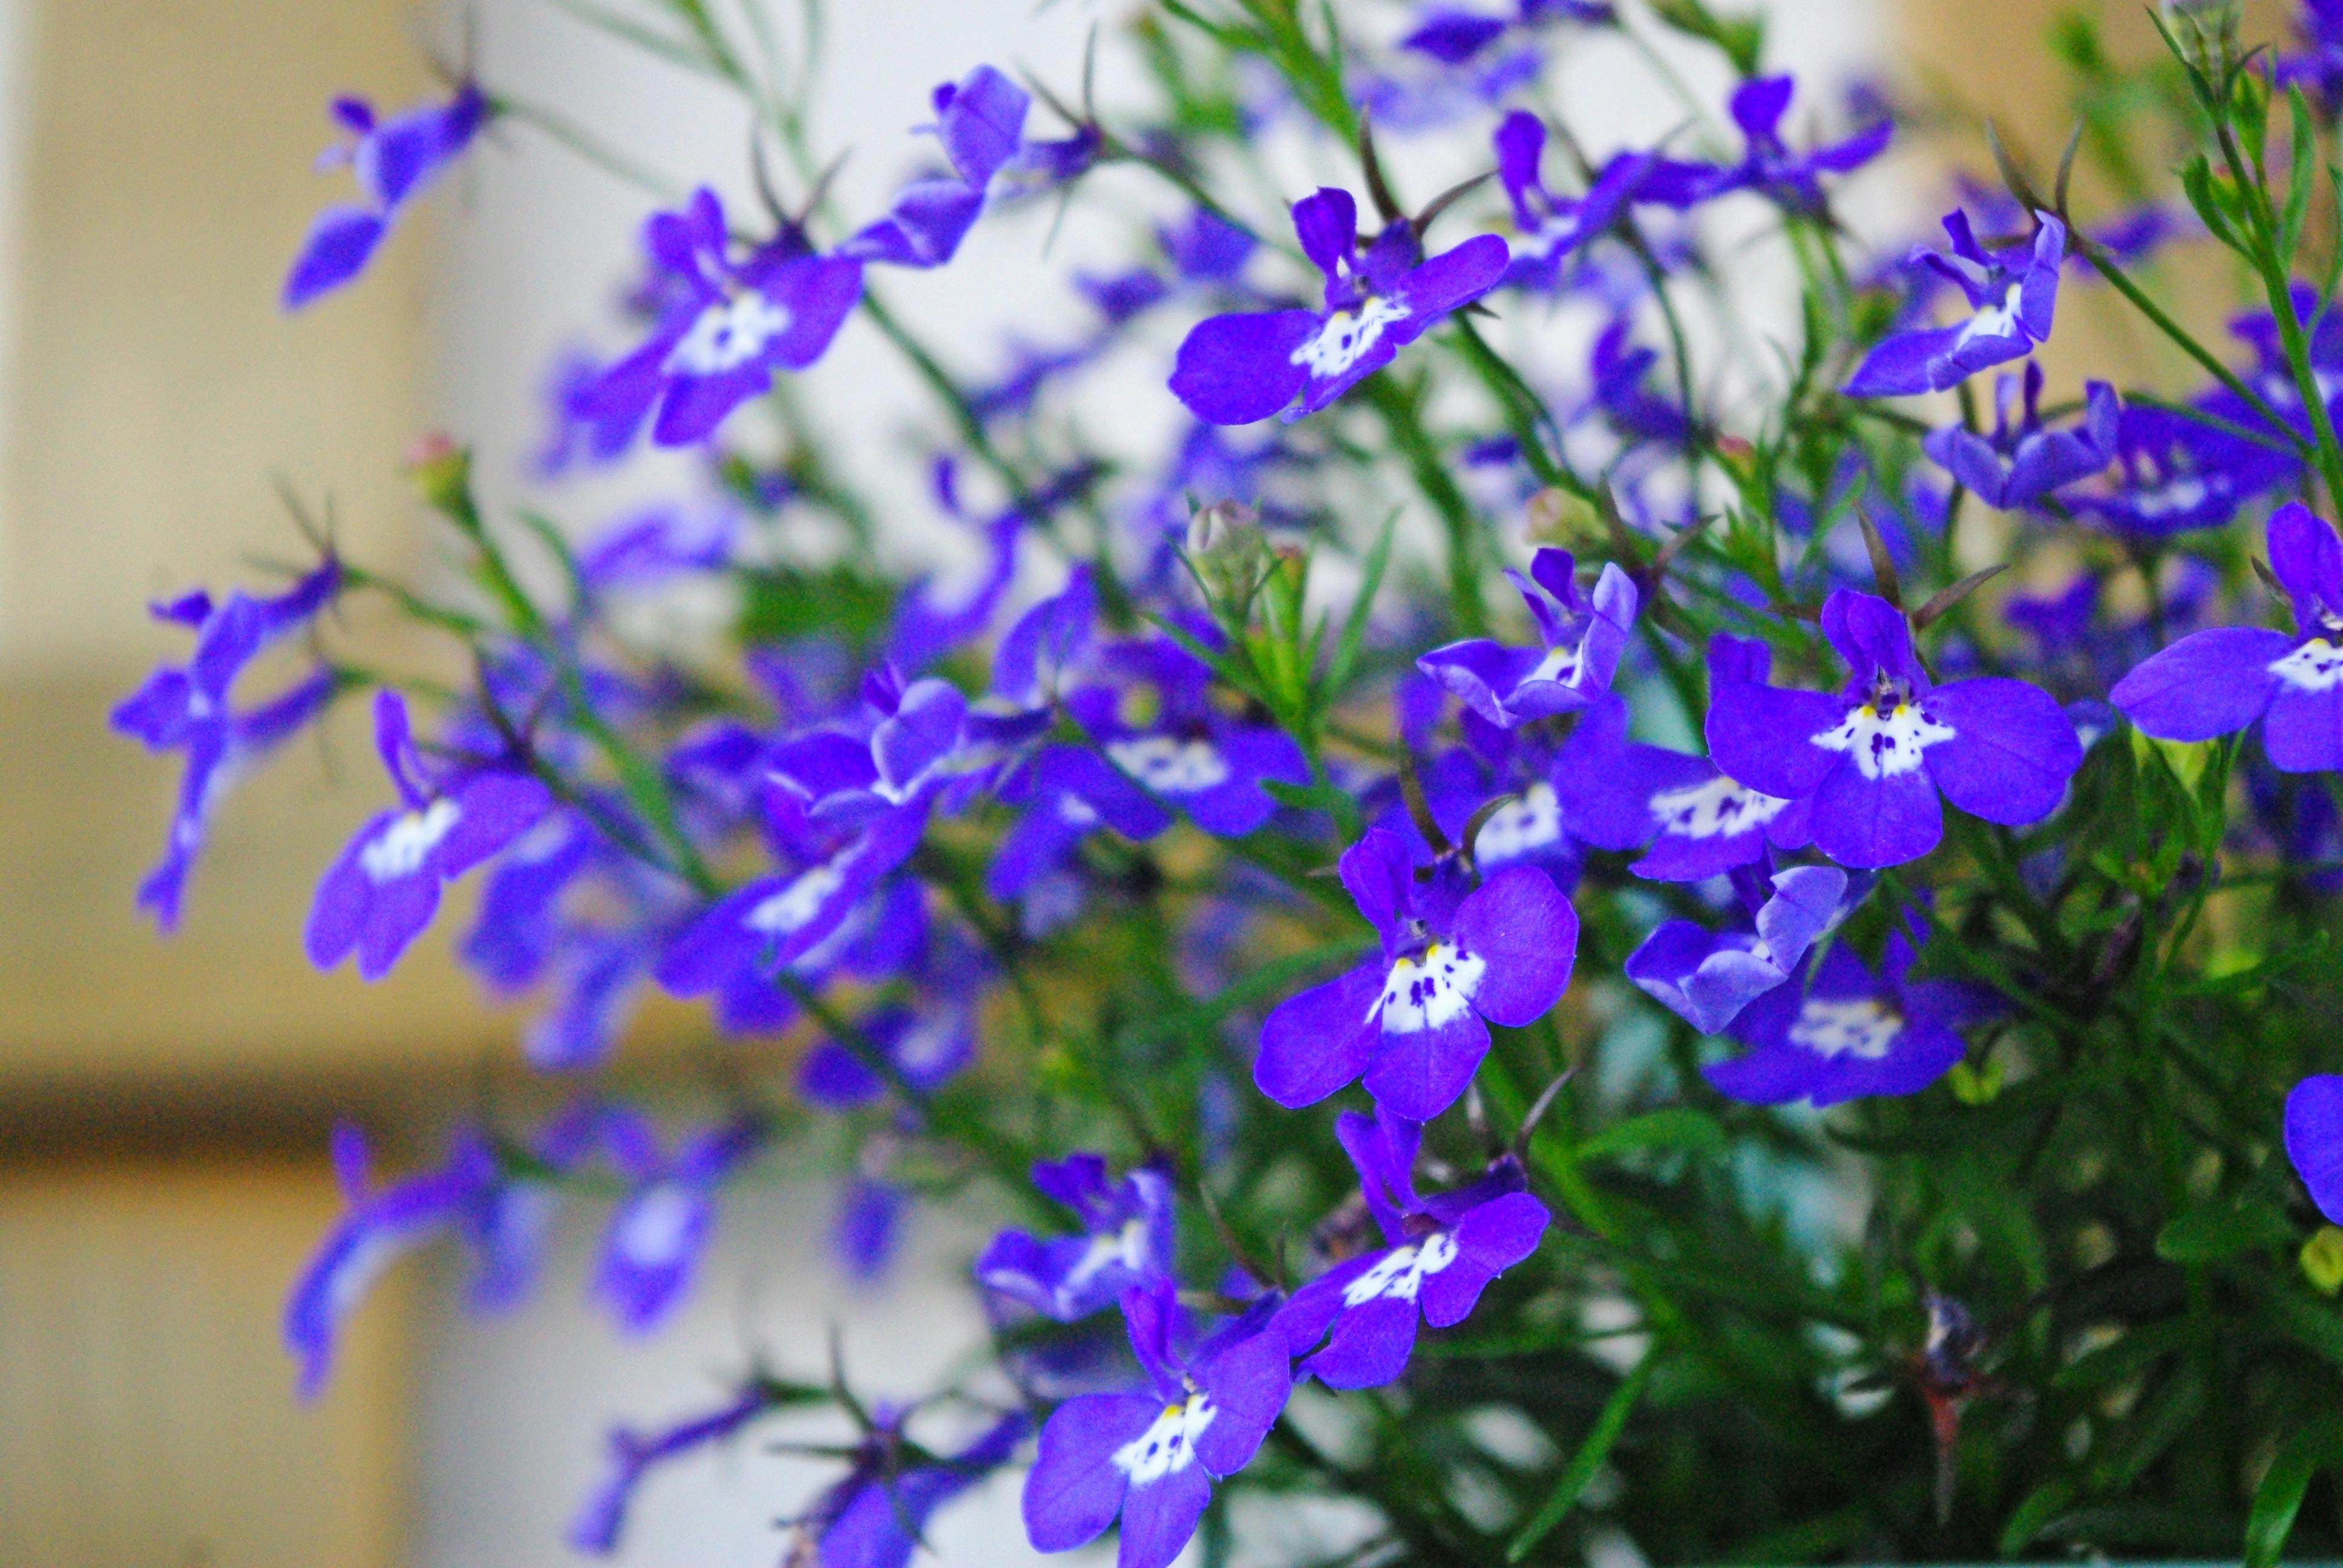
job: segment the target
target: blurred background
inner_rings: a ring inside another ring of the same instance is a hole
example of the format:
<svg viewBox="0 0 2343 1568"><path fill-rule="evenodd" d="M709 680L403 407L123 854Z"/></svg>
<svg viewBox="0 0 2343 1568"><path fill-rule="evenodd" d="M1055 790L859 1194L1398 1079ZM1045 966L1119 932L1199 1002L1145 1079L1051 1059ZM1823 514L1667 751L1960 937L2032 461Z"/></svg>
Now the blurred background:
<svg viewBox="0 0 2343 1568"><path fill-rule="evenodd" d="M561 107L654 167L743 190L748 124L694 79L618 48L542 0L479 0L451 15L409 0L0 0L0 1565L533 1564L568 1562L559 1531L596 1473L606 1425L688 1413L753 1357L817 1373L832 1322L870 1393L910 1393L978 1336L962 1272L981 1234L923 1219L886 1292L857 1292L829 1262L826 1174L793 1171L726 1205L716 1261L683 1319L649 1343L624 1341L583 1300L594 1215L577 1216L536 1305L492 1323L462 1313L459 1280L428 1263L395 1271L361 1310L326 1396L300 1407L277 1332L285 1291L340 1207L324 1151L335 1117L363 1122L392 1166L426 1151L485 1077L517 1074L516 1016L486 1004L448 958L447 922L385 984L311 971L297 940L313 879L384 794L366 739L345 722L245 787L218 821L178 936L160 941L133 911L132 892L160 846L176 770L106 731L107 708L184 640L147 621L148 597L254 578L252 562L299 555L277 487L330 513L344 548L379 567L427 569L431 537L397 470L417 434L438 427L474 445L491 497L523 493L557 354L618 341L613 298L632 273L643 198L519 127L502 130L395 236L373 276L294 320L275 307L282 270L316 210L344 187L310 171L336 92L402 106L433 88L423 49L470 55L495 86ZM876 208L906 168L928 87L984 59L1074 83L1087 32L1125 7L1066 0L857 0L837 6L819 136L846 149L848 207ZM1954 87L2046 156L2062 137L2045 0L1777 0L1775 61L1834 87L1890 58ZM775 1561L774 1519L804 1502L823 1473L748 1443L649 1487L621 1562L723 1565ZM1028 283L1041 229L980 230L963 266L892 282L906 314L971 368L1048 299ZM917 399L876 343L852 325L807 394L915 535L930 518L898 432ZM1025 1563L1012 1476L943 1519L933 1539L946 1561ZM686 1016L659 1014L629 1044L629 1070L687 1093L706 1070ZM596 526L680 472L639 464L623 482L546 497L568 526ZM1613 103L1598 61L1566 106L1585 124L1665 123L1664 106ZM2132 0L2092 9L2130 46L2147 31Z"/></svg>

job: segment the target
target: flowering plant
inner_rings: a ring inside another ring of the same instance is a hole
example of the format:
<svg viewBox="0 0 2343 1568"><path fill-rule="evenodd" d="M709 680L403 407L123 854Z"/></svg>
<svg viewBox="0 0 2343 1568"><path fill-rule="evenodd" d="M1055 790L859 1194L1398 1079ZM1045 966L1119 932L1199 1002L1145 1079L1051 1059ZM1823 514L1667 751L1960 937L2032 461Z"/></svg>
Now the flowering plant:
<svg viewBox="0 0 2343 1568"><path fill-rule="evenodd" d="M616 1434L571 1534L581 1553L618 1550L644 1478L810 1403L852 1420L834 1484L788 1509L791 1563L896 1568L970 1489L1018 1471L1031 1544L1056 1553L1117 1531L1122 1568L1222 1557L1279 1499L1346 1500L1313 1562L1487 1562L1624 1550L1651 1561L2333 1551L2343 1442L2343 1050L2333 1039L2343 756L2343 330L2342 18L2314 0L2292 36L2248 52L2225 6L2171 7L2159 59L2122 68L2079 22L2063 34L2085 118L2053 175L1995 146L2002 187L1963 186L1937 248L1882 249L1844 200L1924 114L1770 74L1764 24L1693 1L1485 0L1481 9L1157 0L1122 32L1145 90L1113 110L980 63L930 97L930 165L879 213L842 211L799 97L820 30L676 0L578 14L747 97L761 206L654 190L630 339L561 378L549 468L623 463L648 444L699 453L703 491L589 538L483 506L463 447L427 442L413 467L462 570L402 584L333 551L277 592L159 604L196 641L116 710L119 729L186 765L165 859L139 897L168 930L226 786L340 699L369 692L388 789L318 885L307 950L375 980L396 967L458 881L478 884L462 956L495 996L537 999L521 1042L543 1109L458 1108L444 1160L377 1184L354 1131L335 1143L350 1207L292 1293L285 1332L313 1392L368 1280L426 1243L469 1251L484 1310L524 1300L559 1203L608 1208L595 1289L621 1328L651 1332L686 1299L732 1181L762 1164L837 1173L840 1266L882 1282L904 1205L1015 1209L970 1271L992 1353L948 1387L858 1392L857 1368L750 1368L719 1396ZM1078 330L958 374L888 307L1004 211L1087 200L1109 178L1140 214L1126 269L1081 276ZM829 463L791 389L864 329L900 351L933 398L937 494L969 528L972 584L880 570L879 510ZM394 116L337 103L363 203L326 213L284 287L303 308L357 277L404 207L504 126L545 128L624 178L638 170L578 129L462 73L442 100ZM786 1080L741 1061L713 1115L629 1103L604 1068L639 998L694 998L715 1035L785 1043ZM1687 96L1679 134L1613 146L1552 93L1562 60L1601 48ZM2171 354L2066 389L2042 358L2076 290L2097 290ZM463 655L460 684L357 663L323 614L379 595ZM1162 445L1130 454L1087 434L1075 402L1111 362L1142 364ZM2251 287L2225 347L2158 290L2186 250L2220 252ZM719 584L734 607L719 657L646 638L630 606ZM2134 148L2158 136L2184 149L2170 189L2141 175ZM240 678L299 644L303 669L261 699ZM1401 200L1398 152L1444 189Z"/></svg>

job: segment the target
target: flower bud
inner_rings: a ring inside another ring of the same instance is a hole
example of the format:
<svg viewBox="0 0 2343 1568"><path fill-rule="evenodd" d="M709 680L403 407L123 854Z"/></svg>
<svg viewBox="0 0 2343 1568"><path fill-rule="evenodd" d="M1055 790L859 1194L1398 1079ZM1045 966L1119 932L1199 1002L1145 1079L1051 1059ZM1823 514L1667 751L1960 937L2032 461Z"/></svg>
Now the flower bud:
<svg viewBox="0 0 2343 1568"><path fill-rule="evenodd" d="M1235 500L1223 500L1197 509L1192 516L1187 539L1188 558L1212 599L1240 616L1262 581L1269 564L1269 548L1253 508Z"/></svg>
<svg viewBox="0 0 2343 1568"><path fill-rule="evenodd" d="M453 516L468 513L470 507L471 451L457 445L443 432L434 431L420 437L408 452L406 467L425 500L439 511Z"/></svg>
<svg viewBox="0 0 2343 1568"><path fill-rule="evenodd" d="M2334 1296L2343 1290L2343 1229L2330 1224L2322 1226L2300 1250L2298 1260L2302 1273L2312 1287L2324 1295Z"/></svg>

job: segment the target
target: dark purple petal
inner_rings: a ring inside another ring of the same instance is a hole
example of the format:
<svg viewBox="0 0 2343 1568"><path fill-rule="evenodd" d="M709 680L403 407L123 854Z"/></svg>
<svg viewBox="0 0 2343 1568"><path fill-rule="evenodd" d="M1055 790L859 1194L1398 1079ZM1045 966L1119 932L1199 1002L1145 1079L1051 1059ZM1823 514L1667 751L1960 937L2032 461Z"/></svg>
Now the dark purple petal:
<svg viewBox="0 0 2343 1568"><path fill-rule="evenodd" d="M1457 1100L1488 1050L1490 1036L1479 1015L1468 1010L1453 1020L1402 1032L1383 1031L1363 1076L1364 1086L1379 1105L1400 1116L1421 1121L1433 1121Z"/></svg>
<svg viewBox="0 0 2343 1568"><path fill-rule="evenodd" d="M2308 636L2317 626L2320 605L2343 609L2343 546L2333 528L2297 501L2282 508L2272 516L2267 528L2268 551L2273 573L2293 598L2298 631Z"/></svg>
<svg viewBox="0 0 2343 1568"><path fill-rule="evenodd" d="M1359 1076L1383 1037L1372 1011L1383 989L1385 968L1379 960L1357 968L1335 980L1300 994L1281 1004L1264 1021L1260 1051L1254 1065L1255 1083L1266 1096L1287 1109L1297 1109L1325 1098Z"/></svg>
<svg viewBox="0 0 2343 1568"><path fill-rule="evenodd" d="M1794 799L1815 792L1844 759L1843 754L1812 744L1812 738L1835 729L1845 715L1845 705L1837 699L1823 693L1735 681L1714 688L1704 730L1714 761L1729 778L1775 798Z"/></svg>
<svg viewBox="0 0 2343 1568"><path fill-rule="evenodd" d="M1072 1398L1053 1412L1041 1432L1038 1454L1022 1492L1022 1513L1031 1543L1041 1552L1062 1552L1082 1545L1104 1533L1124 1503L1125 1473L1112 1462L1115 1451L1143 1435L1161 1412L1161 1402L1145 1393L1095 1393Z"/></svg>
<svg viewBox="0 0 2343 1568"><path fill-rule="evenodd" d="M2248 727L2268 707L2280 682L2269 667L2292 650L2294 640L2273 629L2238 627L2208 628L2193 633L2135 667L2109 692L2109 701L2143 732L2157 739L2187 742L2207 740Z"/></svg>
<svg viewBox="0 0 2343 1568"><path fill-rule="evenodd" d="M1390 292L1409 307L1409 315L1393 323L1389 330L1391 340L1401 345L1413 341L1446 314L1482 297L1496 286L1511 259L1506 243L1497 236L1483 234L1425 261L1404 276Z"/></svg>
<svg viewBox="0 0 2343 1568"><path fill-rule="evenodd" d="M1292 206L1292 217L1304 254L1332 281L1339 276L1341 267L1354 256L1357 239L1356 203L1347 191L1332 187L1323 187Z"/></svg>
<svg viewBox="0 0 2343 1568"><path fill-rule="evenodd" d="M281 307L287 311L299 309L320 296L350 283L365 267L386 234L386 220L375 211L357 206L337 206L327 209L317 218L288 273L282 291Z"/></svg>
<svg viewBox="0 0 2343 1568"><path fill-rule="evenodd" d="M1869 779L1851 758L1828 775L1813 799L1814 845L1840 864L1862 870L1900 865L1929 853L1942 838L1942 817L1936 789L1921 769Z"/></svg>
<svg viewBox="0 0 2343 1568"><path fill-rule="evenodd" d="M1396 1380L1403 1372L1413 1349L1420 1313L1415 1300L1379 1297L1342 1311L1333 1320L1328 1343L1302 1365L1302 1370L1333 1389L1352 1390L1383 1386Z"/></svg>
<svg viewBox="0 0 2343 1568"><path fill-rule="evenodd" d="M2343 1224L2343 1076L2321 1074L2305 1078L2288 1093L2284 1111L2284 1142L2289 1159L2320 1211L2331 1223Z"/></svg>
<svg viewBox="0 0 2343 1568"><path fill-rule="evenodd" d="M1861 397L1922 395L1934 389L1930 368L1952 349L1960 333L1958 328L1929 328L1893 334L1880 342L1868 354L1842 389L1845 396Z"/></svg>
<svg viewBox="0 0 2343 1568"><path fill-rule="evenodd" d="M2343 769L2343 686L2310 691L2282 685L2271 700L2264 723L2263 742L2271 764L2281 772L2294 773Z"/></svg>
<svg viewBox="0 0 2343 1568"><path fill-rule="evenodd" d="M1930 745L1923 754L1924 768L1947 800L1964 811L1998 824L2019 825L2038 821L2056 809L2084 754L2073 724L2056 700L2036 686L2014 679L1985 678L1956 682L1937 689L1921 701L1923 714L1955 731L1953 738Z"/></svg>
<svg viewBox="0 0 2343 1568"><path fill-rule="evenodd" d="M1276 415L1302 393L1310 375L1293 356L1320 327L1322 317L1303 309L1274 312L1232 314L1207 318L1192 328L1178 352L1169 387L1197 418L1214 425L1244 425Z"/></svg>
<svg viewBox="0 0 2343 1568"><path fill-rule="evenodd" d="M953 166L970 186L981 191L996 171L1018 152L1031 103L1030 94L995 67L986 65L976 67L959 82L940 116L938 131Z"/></svg>
<svg viewBox="0 0 2343 1568"><path fill-rule="evenodd" d="M1425 1320L1435 1328L1450 1328L1469 1316L1487 1282L1534 1254L1551 1220L1545 1206L1529 1193L1518 1191L1498 1197L1470 1211L1453 1228L1452 1236L1458 1251L1457 1261L1447 1269L1427 1277L1420 1300Z"/></svg>
<svg viewBox="0 0 2343 1568"><path fill-rule="evenodd" d="M1218 1406L1221 1414L1196 1440L1196 1455L1205 1469L1217 1477L1227 1477L1248 1463L1289 1400L1292 1381L1286 1342L1282 1334L1262 1331L1201 1359L1194 1370L1195 1379Z"/></svg>
<svg viewBox="0 0 2343 1568"><path fill-rule="evenodd" d="M1575 954L1579 923L1574 909L1545 871L1526 865L1503 869L1461 902L1453 931L1460 946L1487 966L1471 997L1473 1007L1493 1022L1510 1028L1526 1027L1551 1009L1567 985Z"/></svg>

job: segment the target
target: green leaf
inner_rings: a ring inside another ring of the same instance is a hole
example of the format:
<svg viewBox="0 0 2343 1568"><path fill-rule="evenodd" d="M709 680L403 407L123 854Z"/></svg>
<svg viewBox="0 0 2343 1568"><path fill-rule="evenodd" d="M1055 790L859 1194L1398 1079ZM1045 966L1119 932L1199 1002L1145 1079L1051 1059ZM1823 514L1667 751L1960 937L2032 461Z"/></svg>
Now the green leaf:
<svg viewBox="0 0 2343 1568"><path fill-rule="evenodd" d="M1560 1523L1583 1493L1617 1441L1656 1363L1661 1349L1655 1343L1610 1396L1581 1446L1544 1505L1510 1543L1506 1561L1518 1563Z"/></svg>
<svg viewBox="0 0 2343 1568"><path fill-rule="evenodd" d="M2232 1202L2217 1200L2200 1203L2182 1211L2165 1225L2154 1242L2157 1254L2165 1261L2181 1263L2205 1263L2223 1261L2250 1251L2295 1242L2297 1229L2277 1211L2254 1201Z"/></svg>
<svg viewBox="0 0 2343 1568"><path fill-rule="evenodd" d="M2318 135L2308 105L2298 85L2288 85L2291 159L2286 204L2281 219L2278 253L2281 261L2290 264L2296 254L2316 181Z"/></svg>
<svg viewBox="0 0 2343 1568"><path fill-rule="evenodd" d="M2270 1568L2278 1563L2314 1473L2343 1463L2343 1420L2330 1416L2296 1432L2284 1444L2255 1492L2248 1515L2243 1552L2246 1568Z"/></svg>
<svg viewBox="0 0 2343 1568"><path fill-rule="evenodd" d="M2014 1556L2036 1540L2048 1524L2066 1509L2075 1495L2074 1481L2062 1477L2045 1482L2021 1502L2006 1522L1997 1547L2004 1556Z"/></svg>
<svg viewBox="0 0 2343 1568"><path fill-rule="evenodd" d="M2183 166L2180 172L2183 189L2193 209L2217 239L2232 249L2240 249L2230 206L2221 200L2208 156L2201 153Z"/></svg>
<svg viewBox="0 0 2343 1568"><path fill-rule="evenodd" d="M1719 1152L1726 1147L1725 1131L1708 1112L1690 1107L1674 1107L1648 1112L1620 1121L1591 1136L1577 1147L1581 1159L1608 1158L1636 1149L1672 1148L1699 1152Z"/></svg>
<svg viewBox="0 0 2343 1568"><path fill-rule="evenodd" d="M1373 601L1388 568L1395 524L1400 513L1396 508L1386 518L1376 540L1365 558L1362 584L1341 632L1332 658L1320 689L1319 703L1322 710L1342 690L1358 660Z"/></svg>

